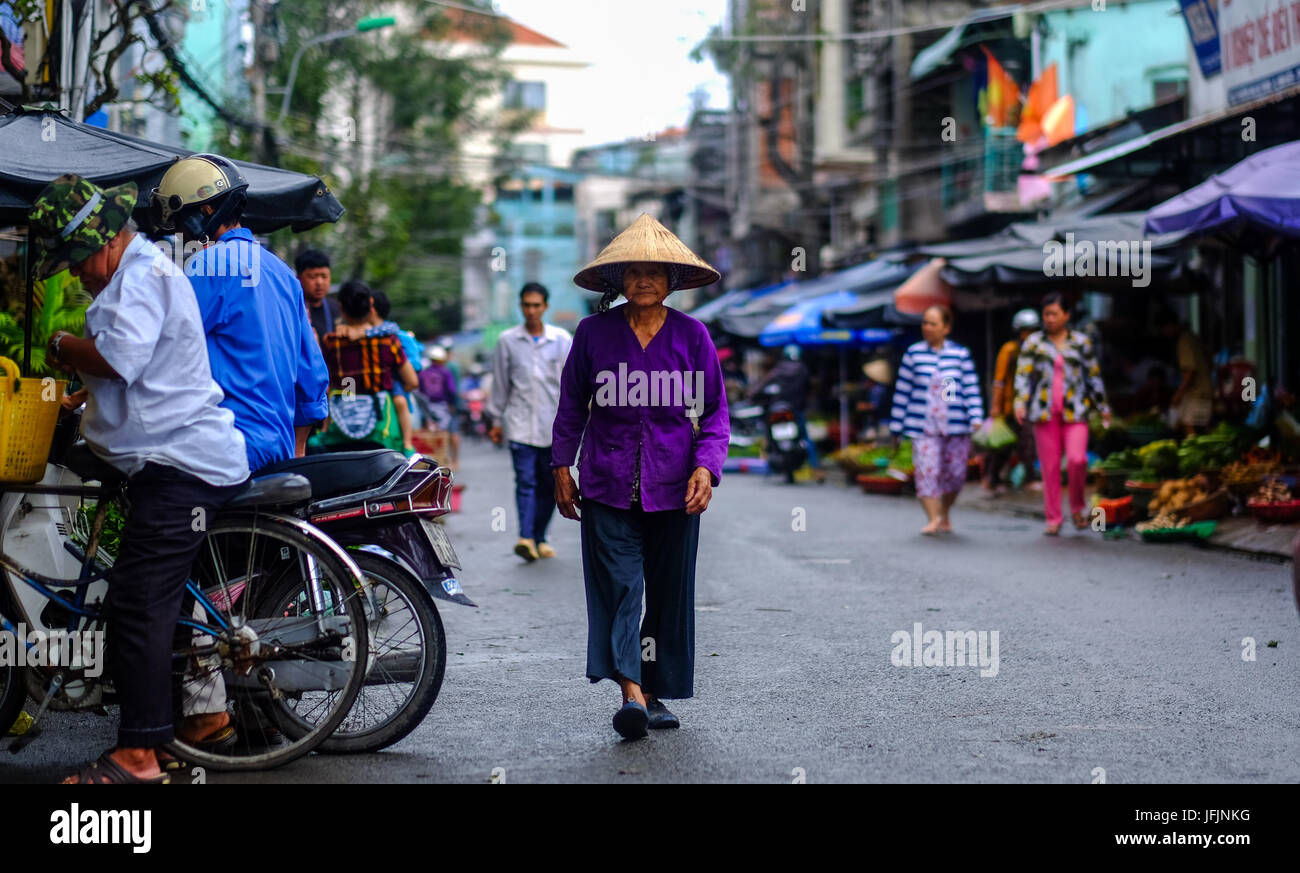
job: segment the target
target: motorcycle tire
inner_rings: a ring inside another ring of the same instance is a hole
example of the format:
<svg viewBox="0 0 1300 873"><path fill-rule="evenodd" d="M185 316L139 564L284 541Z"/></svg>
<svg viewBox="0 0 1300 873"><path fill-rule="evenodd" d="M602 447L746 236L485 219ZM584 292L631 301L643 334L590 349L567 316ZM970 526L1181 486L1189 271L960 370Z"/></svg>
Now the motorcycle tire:
<svg viewBox="0 0 1300 873"><path fill-rule="evenodd" d="M355 549L349 550L370 585L386 589L409 615L402 623L403 628L413 622L412 635L421 641L418 659L408 667L416 670L414 683L386 682L372 670L358 695L351 711L332 735L315 748L317 752L339 754L374 752L395 744L406 737L422 723L433 705L441 688L446 666L446 638L438 610L422 582L402 566L377 554ZM410 685L410 690L392 712L375 723L357 724L356 720L377 709L376 699L383 701L392 696L382 690L396 684ZM372 653L382 658L385 637L382 626L377 624L368 604L367 617L371 624L369 636ZM389 673L390 680L397 674Z"/></svg>

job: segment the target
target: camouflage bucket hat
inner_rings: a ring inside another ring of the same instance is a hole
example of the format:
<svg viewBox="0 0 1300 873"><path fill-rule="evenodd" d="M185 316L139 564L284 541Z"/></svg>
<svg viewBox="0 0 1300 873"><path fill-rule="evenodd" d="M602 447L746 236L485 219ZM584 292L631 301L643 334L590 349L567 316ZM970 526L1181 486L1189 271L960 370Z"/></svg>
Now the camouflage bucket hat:
<svg viewBox="0 0 1300 873"><path fill-rule="evenodd" d="M131 181L105 190L76 174L65 174L50 182L36 199L28 217L35 241L36 277L42 280L84 261L110 242L124 227L137 201L138 194L137 185Z"/></svg>

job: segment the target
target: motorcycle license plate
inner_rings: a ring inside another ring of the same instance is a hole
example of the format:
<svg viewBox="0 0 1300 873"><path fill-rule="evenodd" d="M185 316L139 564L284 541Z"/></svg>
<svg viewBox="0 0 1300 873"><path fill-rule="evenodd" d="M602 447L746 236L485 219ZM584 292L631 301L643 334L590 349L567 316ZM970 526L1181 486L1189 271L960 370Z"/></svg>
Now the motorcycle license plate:
<svg viewBox="0 0 1300 873"><path fill-rule="evenodd" d="M795 439L798 434L798 425L794 422L780 422L772 425L772 434L775 440L788 440Z"/></svg>
<svg viewBox="0 0 1300 873"><path fill-rule="evenodd" d="M421 519L421 523L430 541L438 560L445 566L449 567L462 568L459 559L442 526L432 521L425 519Z"/></svg>

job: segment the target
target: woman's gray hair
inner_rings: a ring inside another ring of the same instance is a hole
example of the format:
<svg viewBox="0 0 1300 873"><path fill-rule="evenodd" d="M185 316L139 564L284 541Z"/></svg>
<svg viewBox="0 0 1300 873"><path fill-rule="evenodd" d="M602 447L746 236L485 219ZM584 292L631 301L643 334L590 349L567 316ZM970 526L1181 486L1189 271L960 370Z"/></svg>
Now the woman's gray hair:
<svg viewBox="0 0 1300 873"><path fill-rule="evenodd" d="M616 286L606 278L607 289L603 294L596 310L599 313L606 312L617 298L624 293L622 288ZM667 277L667 285L670 292L678 290L681 279L681 269L677 264L663 263ZM621 282L622 275L627 270L625 265L619 276Z"/></svg>

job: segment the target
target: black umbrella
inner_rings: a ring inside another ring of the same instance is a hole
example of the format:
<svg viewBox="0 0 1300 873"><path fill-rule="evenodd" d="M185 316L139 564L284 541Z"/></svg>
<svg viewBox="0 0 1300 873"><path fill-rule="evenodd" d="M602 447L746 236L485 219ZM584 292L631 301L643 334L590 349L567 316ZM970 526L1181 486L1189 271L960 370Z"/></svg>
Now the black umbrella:
<svg viewBox="0 0 1300 873"><path fill-rule="evenodd" d="M105 188L134 181L141 195L133 216L143 229L149 230L148 196L172 163L195 152L71 121L57 111L23 108L0 117L0 224L25 225L33 201L50 181L65 173L76 173ZM345 210L319 177L236 160L249 185L242 224L255 233L266 233L285 227L300 231L339 220ZM26 306L28 311L23 373L30 371L30 333L33 290L29 259Z"/></svg>
<svg viewBox="0 0 1300 873"><path fill-rule="evenodd" d="M0 118L0 224L24 224L33 200L49 181L65 173L75 173L105 187L133 181L141 192L134 218L148 229L148 195L172 163L196 152L153 142L72 121L55 111L22 108ZM345 212L342 206L318 177L251 163L235 161L250 183L243 224L255 233L266 233L288 226L297 232L338 220Z"/></svg>

